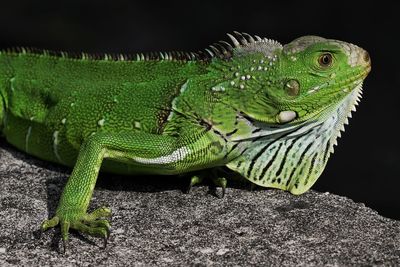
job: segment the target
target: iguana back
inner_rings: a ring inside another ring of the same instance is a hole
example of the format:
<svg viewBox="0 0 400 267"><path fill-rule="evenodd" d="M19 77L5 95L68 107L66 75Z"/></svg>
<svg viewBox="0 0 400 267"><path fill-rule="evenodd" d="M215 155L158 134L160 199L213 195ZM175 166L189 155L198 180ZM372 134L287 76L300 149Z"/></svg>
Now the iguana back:
<svg viewBox="0 0 400 267"><path fill-rule="evenodd" d="M32 51L25 49L18 52L1 52L0 57L0 71L1 93L4 105L4 110L1 115L0 127L8 142L26 152L44 159L73 167L82 142L89 136L97 132L117 132L125 130L135 132L144 132L161 134L172 109L172 102L179 94L182 86L189 78L206 73L206 64L201 61L175 60L132 60L107 56L99 60L83 53L80 58L73 58L65 53L51 55L45 51Z"/></svg>

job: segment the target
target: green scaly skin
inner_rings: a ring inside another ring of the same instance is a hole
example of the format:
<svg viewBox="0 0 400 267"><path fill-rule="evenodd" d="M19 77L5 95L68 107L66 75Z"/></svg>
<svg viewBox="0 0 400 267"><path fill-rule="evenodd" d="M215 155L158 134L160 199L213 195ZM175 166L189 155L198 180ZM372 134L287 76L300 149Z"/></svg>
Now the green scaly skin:
<svg viewBox="0 0 400 267"><path fill-rule="evenodd" d="M75 56L69 54L23 49L0 52L0 130L9 143L26 152L45 160L73 167L72 173L64 189L55 216L42 224L43 231L60 224L63 240L67 241L69 228L107 239L110 226L105 218L112 212L104 207L87 214L87 210L100 168L110 172L130 174L178 174L222 166L227 166L255 184L265 187L279 188L297 194L306 192L321 174L342 128L360 96L362 83L370 70L370 60L366 51L349 43L312 36L301 37L284 46L274 41L236 32L230 36L232 44L222 41L198 53L165 53L139 54L134 57L105 55L99 58L86 54ZM226 178L215 177L213 182L225 188ZM201 181L197 176L191 180L191 186Z"/></svg>

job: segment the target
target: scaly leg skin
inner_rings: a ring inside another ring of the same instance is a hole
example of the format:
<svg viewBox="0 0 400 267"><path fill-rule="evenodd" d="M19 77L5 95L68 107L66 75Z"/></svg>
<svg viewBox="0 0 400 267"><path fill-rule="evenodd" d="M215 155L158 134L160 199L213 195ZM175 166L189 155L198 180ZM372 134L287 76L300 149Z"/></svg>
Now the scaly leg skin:
<svg viewBox="0 0 400 267"><path fill-rule="evenodd" d="M123 161L131 160L135 158L148 158L152 159L173 154L176 148L176 138L167 136L162 136L143 133L98 133L88 138L82 146L74 169L63 191L55 216L42 224L42 230L46 230L53 227L60 225L62 238L64 245L64 253L67 249L68 233L70 228L92 236L102 237L106 245L110 230L110 225L108 221L102 218L111 217L111 210L105 207L100 208L90 213L87 213L88 206L94 189L101 164L104 158L111 158ZM163 167L172 167L174 162Z"/></svg>
<svg viewBox="0 0 400 267"><path fill-rule="evenodd" d="M204 177L198 176L199 175L195 175L191 177L189 185L185 193L188 194L191 192L192 187L203 182Z"/></svg>

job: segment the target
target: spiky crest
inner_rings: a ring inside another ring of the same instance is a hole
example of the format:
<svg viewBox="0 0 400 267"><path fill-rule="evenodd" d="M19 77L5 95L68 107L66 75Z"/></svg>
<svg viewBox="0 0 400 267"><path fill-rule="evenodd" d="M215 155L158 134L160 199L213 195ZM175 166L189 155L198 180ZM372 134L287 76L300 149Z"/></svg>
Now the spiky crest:
<svg viewBox="0 0 400 267"><path fill-rule="evenodd" d="M0 51L0 53L19 54L29 54L58 57L70 59L83 60L95 60L118 61L155 61L159 60L182 61L192 61L196 60L201 61L208 61L214 58L218 58L228 60L236 53L241 54L254 51L261 52L267 54L277 48L282 48L282 45L275 41L265 38L260 38L258 35L252 36L250 34L234 31L233 34L227 34L232 42L232 44L222 40L211 45L206 49L195 52L184 52L180 51L162 52L154 52L130 54L112 54L112 53L96 54L56 51L42 49L22 47L16 47Z"/></svg>

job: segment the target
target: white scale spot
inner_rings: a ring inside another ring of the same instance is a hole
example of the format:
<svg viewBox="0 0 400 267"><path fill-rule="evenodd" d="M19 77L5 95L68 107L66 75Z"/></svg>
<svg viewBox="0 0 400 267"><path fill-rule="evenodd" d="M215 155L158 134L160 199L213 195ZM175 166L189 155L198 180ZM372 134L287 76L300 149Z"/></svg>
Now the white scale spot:
<svg viewBox="0 0 400 267"><path fill-rule="evenodd" d="M290 110L288 111L281 111L278 115L278 120L280 123L284 123L289 122L295 119L297 115L296 116L296 112Z"/></svg>
<svg viewBox="0 0 400 267"><path fill-rule="evenodd" d="M225 88L221 86L214 86L216 87L212 87L211 89L216 92L225 91Z"/></svg>
<svg viewBox="0 0 400 267"><path fill-rule="evenodd" d="M140 129L141 127L141 123L139 121L135 121L134 123L134 127Z"/></svg>
<svg viewBox="0 0 400 267"><path fill-rule="evenodd" d="M182 93L187 89L188 81L190 80L188 80L181 86L180 91L180 93Z"/></svg>
<svg viewBox="0 0 400 267"><path fill-rule="evenodd" d="M54 131L53 136L53 152L59 162L62 162L62 160L58 152L59 138L58 140L59 131Z"/></svg>
<svg viewBox="0 0 400 267"><path fill-rule="evenodd" d="M31 124L28 129L27 133L25 137L25 151L28 152L29 148L29 139L31 134L32 126ZM32 116L31 118L30 116L30 121L33 121L34 120L34 116Z"/></svg>
<svg viewBox="0 0 400 267"><path fill-rule="evenodd" d="M234 86L232 85L235 85L235 83L236 82L232 81L231 80L230 85Z"/></svg>
<svg viewBox="0 0 400 267"><path fill-rule="evenodd" d="M14 87L13 84L15 80L15 77L13 77L8 81L10 81L10 85L11 91L14 91Z"/></svg>
<svg viewBox="0 0 400 267"><path fill-rule="evenodd" d="M59 143L58 137L59 131L55 131L54 133L53 131L53 144L58 145Z"/></svg>
<svg viewBox="0 0 400 267"><path fill-rule="evenodd" d="M105 121L105 120L103 117L102 119L98 121L98 126L102 127L104 125Z"/></svg>
<svg viewBox="0 0 400 267"><path fill-rule="evenodd" d="M64 125L66 122L66 118L63 118L61 121L62 124Z"/></svg>
<svg viewBox="0 0 400 267"><path fill-rule="evenodd" d="M149 158L135 157L132 159L139 163L148 164L167 164L176 162L183 159L184 158L191 152L189 148L185 147L182 147L172 152L170 155L162 156L155 158Z"/></svg>
<svg viewBox="0 0 400 267"><path fill-rule="evenodd" d="M31 134L32 126L29 126L25 139L25 151L28 152L29 139Z"/></svg>
<svg viewBox="0 0 400 267"><path fill-rule="evenodd" d="M242 84L241 83L239 87L241 88L239 89L244 89L245 86Z"/></svg>

